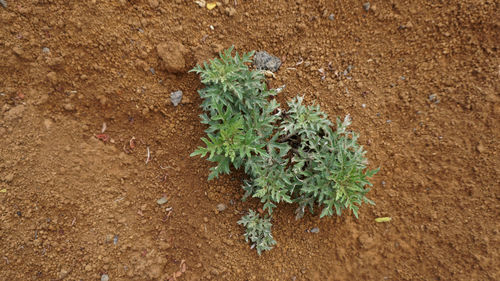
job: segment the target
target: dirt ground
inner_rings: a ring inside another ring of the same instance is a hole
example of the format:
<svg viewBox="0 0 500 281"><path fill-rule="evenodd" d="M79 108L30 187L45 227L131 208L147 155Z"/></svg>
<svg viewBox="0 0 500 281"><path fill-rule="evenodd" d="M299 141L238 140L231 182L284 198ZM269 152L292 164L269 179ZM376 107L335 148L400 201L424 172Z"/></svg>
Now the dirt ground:
<svg viewBox="0 0 500 281"><path fill-rule="evenodd" d="M500 201L500 4L496 1L372 1L367 12L362 1L225 0L212 11L186 0L93 0L79 1L45 0L21 1L6 0L8 6L0 11L0 280L149 280L232 280L500 280ZM373 167L381 167L369 196L377 205L364 205L357 220L351 214L319 220L319 216L309 214L296 222L293 206L281 206L275 212L274 233L278 246L260 257L244 241L242 228L236 223L246 209L259 207L258 201L240 202L242 174L234 174L207 183L210 162L189 156L205 133L198 119L200 99L196 91L201 85L197 76L186 71L233 44L239 52L264 49L285 61L270 83L272 87L287 86L278 99L283 102L301 93L309 103L316 100L331 117L350 114ZM185 92L181 104L174 108L168 96L177 89ZM376 223L373 219L383 216L393 217L390 223ZM216 205L226 203L227 209L219 213ZM156 204L164 196L169 200L165 205ZM318 226L318 234L306 231Z"/></svg>

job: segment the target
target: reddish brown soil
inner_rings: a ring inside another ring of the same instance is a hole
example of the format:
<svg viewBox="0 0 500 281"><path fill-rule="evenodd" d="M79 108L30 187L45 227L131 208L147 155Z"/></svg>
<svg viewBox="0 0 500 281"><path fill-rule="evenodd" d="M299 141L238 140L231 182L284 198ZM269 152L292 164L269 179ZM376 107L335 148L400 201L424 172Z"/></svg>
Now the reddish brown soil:
<svg viewBox="0 0 500 281"><path fill-rule="evenodd" d="M373 1L369 12L364 11L361 1L231 1L211 11L199 7L190 0L72 1L54 0L19 1L7 0L9 7L0 9L0 188L0 236L0 280L99 280L104 273L112 280L166 280L186 268L178 280L499 280L500 118L500 4L495 1L453 1L443 5L433 1ZM207 183L209 162L189 156L204 133L198 118L200 99L195 91L201 86L197 75L185 71L233 43L240 52L258 49L280 56L285 62L270 85L288 87L279 97L281 102L303 93L309 103L315 100L332 116L350 114L367 150L371 168L380 166L370 198L376 202L376 206L363 205L358 221L349 215L324 219L309 214L299 221L294 220L294 206L282 206L277 210L273 230L278 246L260 257L243 241L243 229L235 223L245 210L260 206L256 201L241 203L241 173ZM182 43L180 73L167 73L156 49L160 43ZM184 91L183 103L176 107L169 103L169 92L179 89ZM105 143L95 137L105 121L110 139ZM393 217L390 223L373 222L379 216ZM170 201L160 207L155 201L165 195ZM219 214L215 206L223 202L229 207ZM234 6L235 15L229 16L223 10ZM134 150L128 143L133 136L136 140ZM319 234L305 231L318 226ZM148 147L152 161L145 163ZM348 75L342 73L351 65Z"/></svg>

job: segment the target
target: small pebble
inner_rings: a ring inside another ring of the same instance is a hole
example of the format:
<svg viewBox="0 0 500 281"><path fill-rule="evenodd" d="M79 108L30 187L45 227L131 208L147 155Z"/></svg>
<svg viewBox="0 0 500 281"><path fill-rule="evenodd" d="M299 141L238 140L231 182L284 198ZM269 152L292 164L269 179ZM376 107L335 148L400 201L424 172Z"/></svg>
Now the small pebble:
<svg viewBox="0 0 500 281"><path fill-rule="evenodd" d="M12 173L8 174L8 175L4 177L4 181L8 183L12 182L13 178L14 180L14 175L15 174Z"/></svg>
<svg viewBox="0 0 500 281"><path fill-rule="evenodd" d="M162 205L168 202L168 200L164 195L163 197L157 200L157 204Z"/></svg>
<svg viewBox="0 0 500 281"><path fill-rule="evenodd" d="M103 274L101 277L101 281L109 281L109 276L107 274Z"/></svg>
<svg viewBox="0 0 500 281"><path fill-rule="evenodd" d="M42 52L47 54L50 53L50 49L48 47L44 47L43 49L42 47Z"/></svg>
<svg viewBox="0 0 500 281"><path fill-rule="evenodd" d="M486 147L484 145L480 144L476 146L476 148L479 153L483 153L486 152Z"/></svg>
<svg viewBox="0 0 500 281"><path fill-rule="evenodd" d="M74 105L70 103L67 103L63 105L63 108L67 111L71 111L75 110L75 106Z"/></svg>
<svg viewBox="0 0 500 281"><path fill-rule="evenodd" d="M320 231L318 227L314 227L316 228L313 228L309 231L312 233L319 233L319 231Z"/></svg>
<svg viewBox="0 0 500 281"><path fill-rule="evenodd" d="M154 76L155 74L155 69L151 67L150 70L150 71Z"/></svg>
<svg viewBox="0 0 500 281"><path fill-rule="evenodd" d="M428 98L430 102L432 102L438 104L440 101L437 95L435 94L430 94Z"/></svg>
<svg viewBox="0 0 500 281"><path fill-rule="evenodd" d="M221 212L227 209L227 206L225 204L221 203L216 206L218 207L216 207L219 212Z"/></svg>
<svg viewBox="0 0 500 281"><path fill-rule="evenodd" d="M113 239L113 243L115 246L118 242L118 240L119 236L117 235L115 235Z"/></svg>
<svg viewBox="0 0 500 281"><path fill-rule="evenodd" d="M277 72L280 67L282 63L280 59L277 57L273 55L271 55L265 51L260 51L255 53L253 63L256 68L260 70L268 70L272 72Z"/></svg>
<svg viewBox="0 0 500 281"><path fill-rule="evenodd" d="M369 11L371 5L370 2L367 2L363 4L363 8L365 11Z"/></svg>
<svg viewBox="0 0 500 281"><path fill-rule="evenodd" d="M329 20L333 21L335 18L334 14L330 14L328 17Z"/></svg>
<svg viewBox="0 0 500 281"><path fill-rule="evenodd" d="M174 106L176 106L180 103L182 99L183 93L181 90L177 90L177 91L171 93L170 95L171 101Z"/></svg>
<svg viewBox="0 0 500 281"><path fill-rule="evenodd" d="M7 6L8 6L6 1L4 0L0 0L0 4L5 8L7 8Z"/></svg>
<svg viewBox="0 0 500 281"><path fill-rule="evenodd" d="M366 108L366 104L362 104L362 106L361 104L362 108Z"/></svg>
<svg viewBox="0 0 500 281"><path fill-rule="evenodd" d="M391 120L387 120L386 123L391 123L392 121Z"/></svg>

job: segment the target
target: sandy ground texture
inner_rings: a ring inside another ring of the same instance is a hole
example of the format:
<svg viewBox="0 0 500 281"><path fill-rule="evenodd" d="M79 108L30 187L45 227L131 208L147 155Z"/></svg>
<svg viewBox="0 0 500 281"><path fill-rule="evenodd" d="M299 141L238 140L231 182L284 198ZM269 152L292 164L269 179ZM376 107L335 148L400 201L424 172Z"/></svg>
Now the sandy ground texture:
<svg viewBox="0 0 500 281"><path fill-rule="evenodd" d="M74 1L50 0L10 1L0 11L0 280L407 280L499 280L500 149L500 4L496 1L371 1L369 7L362 1L290 1L224 0L213 11L186 0L96 0ZM287 85L279 97L281 103L301 93L308 103L315 101L332 117L350 115L368 153L371 168L380 167L369 196L377 205L364 205L357 220L351 214L319 220L319 216L308 214L301 220L294 220L294 206L281 206L276 210L273 230L278 246L260 257L244 241L242 228L236 223L247 209L260 207L258 201L241 202L243 173L237 173L207 182L210 162L189 156L204 134L200 118L199 77L186 71L233 44L239 52L264 50L281 58L283 64L269 84L273 87ZM180 105L171 105L170 92L183 90ZM375 223L375 217L393 217L390 223ZM218 203L227 205L224 211L217 210Z"/></svg>

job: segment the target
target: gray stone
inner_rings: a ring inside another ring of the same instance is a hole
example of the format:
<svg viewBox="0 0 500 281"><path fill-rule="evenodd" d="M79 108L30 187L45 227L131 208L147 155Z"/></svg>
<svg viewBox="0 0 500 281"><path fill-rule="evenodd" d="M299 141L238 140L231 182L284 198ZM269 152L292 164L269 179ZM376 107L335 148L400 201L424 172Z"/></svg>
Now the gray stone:
<svg viewBox="0 0 500 281"><path fill-rule="evenodd" d="M183 93L181 90L177 90L179 91L172 92L170 95L171 101L174 106L176 106L180 103L182 99Z"/></svg>
<svg viewBox="0 0 500 281"><path fill-rule="evenodd" d="M363 4L363 8L365 11L369 11L371 5L370 2L367 2Z"/></svg>
<svg viewBox="0 0 500 281"><path fill-rule="evenodd" d="M101 277L101 281L109 281L109 276L107 274L103 274Z"/></svg>
<svg viewBox="0 0 500 281"><path fill-rule="evenodd" d="M313 233L319 233L319 231L320 231L318 227L315 227L311 229L310 232Z"/></svg>
<svg viewBox="0 0 500 281"><path fill-rule="evenodd" d="M430 94L428 98L430 102L432 102L438 104L440 101L437 95L435 94Z"/></svg>
<svg viewBox="0 0 500 281"><path fill-rule="evenodd" d="M335 18L334 14L330 14L328 17L329 20L333 21Z"/></svg>
<svg viewBox="0 0 500 281"><path fill-rule="evenodd" d="M165 196L157 200L157 204L162 205L168 202L168 200Z"/></svg>
<svg viewBox="0 0 500 281"><path fill-rule="evenodd" d="M282 63L280 59L278 57L271 55L264 51L260 51L255 53L254 59L253 63L256 68L262 70L268 70L272 72L276 72L278 70Z"/></svg>

